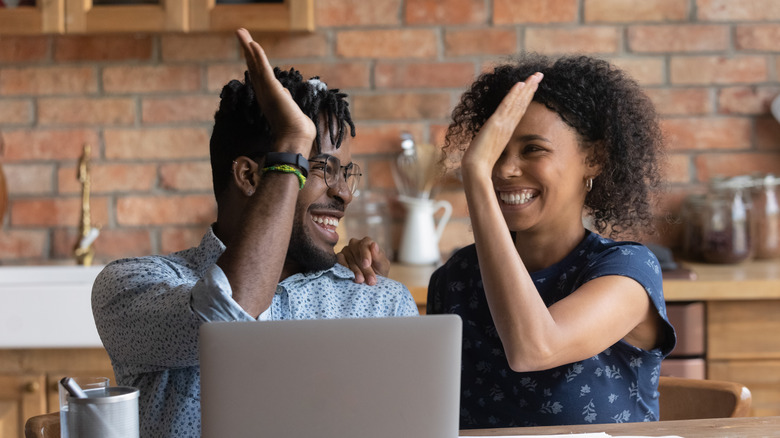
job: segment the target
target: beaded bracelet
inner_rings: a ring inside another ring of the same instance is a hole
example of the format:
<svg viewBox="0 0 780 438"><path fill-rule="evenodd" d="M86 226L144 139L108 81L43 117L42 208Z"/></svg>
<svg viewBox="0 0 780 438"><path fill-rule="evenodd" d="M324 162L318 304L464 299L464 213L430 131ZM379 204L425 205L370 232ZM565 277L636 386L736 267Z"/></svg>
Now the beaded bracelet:
<svg viewBox="0 0 780 438"><path fill-rule="evenodd" d="M290 165L286 164L278 164L263 168L261 173L265 174L267 172L275 172L288 173L296 175L299 181L299 190L303 188L306 182L306 178L299 169Z"/></svg>

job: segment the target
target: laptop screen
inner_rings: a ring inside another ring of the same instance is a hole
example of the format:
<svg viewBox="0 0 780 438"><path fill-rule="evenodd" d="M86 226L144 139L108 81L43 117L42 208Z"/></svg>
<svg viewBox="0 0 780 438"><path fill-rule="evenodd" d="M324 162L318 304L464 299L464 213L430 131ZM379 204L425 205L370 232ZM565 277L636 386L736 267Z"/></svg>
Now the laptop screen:
<svg viewBox="0 0 780 438"><path fill-rule="evenodd" d="M334 438L395 437L456 437L458 433L460 362L462 330L460 317L454 315L429 315L417 317L253 322L220 322L203 324L200 334L202 437L246 436Z"/></svg>

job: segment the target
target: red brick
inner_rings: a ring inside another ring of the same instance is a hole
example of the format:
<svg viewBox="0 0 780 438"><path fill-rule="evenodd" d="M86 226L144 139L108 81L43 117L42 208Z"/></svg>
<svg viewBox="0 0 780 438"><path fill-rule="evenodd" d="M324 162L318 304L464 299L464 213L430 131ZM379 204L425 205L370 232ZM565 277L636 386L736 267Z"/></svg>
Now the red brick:
<svg viewBox="0 0 780 438"><path fill-rule="evenodd" d="M733 57L715 56L694 56L688 57L672 56L670 67L670 79L673 84L701 84L705 85L713 84L748 83L762 82L768 79L768 66L765 58L760 56L737 56Z"/></svg>
<svg viewBox="0 0 780 438"><path fill-rule="evenodd" d="M493 28L482 28L478 29L446 29L444 39L445 55L449 57L475 55L503 55L515 53L517 50L517 31L513 29Z"/></svg>
<svg viewBox="0 0 780 438"><path fill-rule="evenodd" d="M47 235L47 231L39 231L17 230L4 230L0 235L0 260L6 261L8 260L38 258L43 258Z"/></svg>
<svg viewBox="0 0 780 438"><path fill-rule="evenodd" d="M90 168L90 189L91 193L103 194L117 192L149 191L153 188L157 178L157 170L154 164L100 164L92 162ZM65 194L81 193L81 185L77 177L77 170L75 166L60 168L58 172L58 184L59 192Z"/></svg>
<svg viewBox="0 0 780 438"><path fill-rule="evenodd" d="M633 22L657 22L686 21L689 11L689 0L584 0L584 14L586 23L595 22L616 22L620 23Z"/></svg>
<svg viewBox="0 0 780 438"><path fill-rule="evenodd" d="M757 117L755 120L755 143L758 150L780 152L780 123L772 117ZM774 173L780 173L777 169Z"/></svg>
<svg viewBox="0 0 780 438"><path fill-rule="evenodd" d="M94 243L95 255L94 263L105 263L119 258L144 256L152 253L150 231L138 229L125 229L117 230L102 228L98 237ZM80 238L77 228L55 230L52 245L52 255L56 258L64 258L73 257L73 248Z"/></svg>
<svg viewBox="0 0 780 438"><path fill-rule="evenodd" d="M366 163L365 167L366 181L361 183L362 186L372 190L382 189L389 190L398 190L393 175L393 161L388 159L389 160L372 160Z"/></svg>
<svg viewBox="0 0 780 438"><path fill-rule="evenodd" d="M165 159L198 158L209 157L209 147L210 129L194 128L162 128L160 129L123 130L115 129L109 129L104 132L106 150L105 154L107 159Z"/></svg>
<svg viewBox="0 0 780 438"><path fill-rule="evenodd" d="M194 92L200 88L200 69L195 66L185 65L129 66L113 66L105 67L103 71L103 87L107 93L136 93L171 92Z"/></svg>
<svg viewBox="0 0 780 438"><path fill-rule="evenodd" d="M411 120L415 121L421 119L442 119L447 118L450 112L450 96L445 93L404 93L402 94L358 95L353 96L353 113L356 120Z"/></svg>
<svg viewBox="0 0 780 438"><path fill-rule="evenodd" d="M242 82L244 81L244 73L247 68L245 62L240 62L236 63L229 63L211 64L206 67L206 84L209 91L214 92L214 98L218 107L219 94L224 86L231 80L238 80Z"/></svg>
<svg viewBox="0 0 780 438"><path fill-rule="evenodd" d="M77 226L80 220L81 212L81 196L68 197L24 199L12 200L10 211L10 222L12 226ZM107 198L91 197L90 202L92 224L103 224L108 222L107 207Z"/></svg>
<svg viewBox="0 0 780 438"><path fill-rule="evenodd" d="M337 88L344 89L347 93L354 89L370 87L370 68L367 62L357 61L359 62L342 62L328 63L297 62L293 64L278 64L280 68L286 70L294 68L300 71L304 78L319 76L327 83L330 88ZM225 84L234 79L243 81L246 64L221 64L209 65L207 69L207 86L209 90L214 92L217 103L219 94Z"/></svg>
<svg viewBox="0 0 780 438"><path fill-rule="evenodd" d="M380 62L376 64L374 76L377 88L455 88L462 89L469 85L475 78L475 67L473 63L468 62L454 63L456 62L442 63L405 63L401 64Z"/></svg>
<svg viewBox="0 0 780 438"><path fill-rule="evenodd" d="M631 26L628 30L628 45L630 50L636 52L659 53L682 52L704 52L725 51L729 48L730 42L729 27L724 25L658 25L654 26Z"/></svg>
<svg viewBox="0 0 780 438"><path fill-rule="evenodd" d="M9 36L3 35L0 39L0 63L15 63L38 62L46 60L48 56L48 44L49 38L45 36Z"/></svg>
<svg viewBox="0 0 780 438"><path fill-rule="evenodd" d="M235 36L231 33L211 33L207 34L167 34L161 36L161 50L163 62L178 61L213 61L234 60L239 59L239 45Z"/></svg>
<svg viewBox="0 0 780 438"><path fill-rule="evenodd" d="M602 26L567 28L526 28L525 33L525 50L543 53L569 53L576 52L585 54L604 53L615 53L619 49L620 41L620 34L617 28Z"/></svg>
<svg viewBox="0 0 780 438"><path fill-rule="evenodd" d="M578 0L548 0L544 1L532 0L494 0L492 21L496 24L529 23L551 23L576 22L578 15Z"/></svg>
<svg viewBox="0 0 780 438"><path fill-rule="evenodd" d="M356 127L357 135L351 142L351 151L353 155L372 154L398 154L402 151L400 145L401 139L401 133L408 132L416 139L423 139L424 126L422 124L406 123L362 123L358 122Z"/></svg>
<svg viewBox="0 0 780 438"><path fill-rule="evenodd" d="M662 115L702 115L710 113L713 107L712 100L709 90L702 88L661 88L659 89L649 89L645 90L647 95L653 102L658 113Z"/></svg>
<svg viewBox="0 0 780 438"><path fill-rule="evenodd" d="M279 67L288 70L294 68L300 71L303 77L307 79L318 75L330 88L338 88L348 93L353 89L370 88L370 65L366 62L359 61L357 62L321 63L307 63L283 64Z"/></svg>
<svg viewBox="0 0 780 438"><path fill-rule="evenodd" d="M387 26L400 25L400 13L402 0L374 0L370 1L360 0L318 0L314 2L316 24L317 28L328 27L359 26Z"/></svg>
<svg viewBox="0 0 780 438"><path fill-rule="evenodd" d="M4 125L19 124L30 124L33 120L32 101L28 99L6 99L0 98L0 126Z"/></svg>
<svg viewBox="0 0 780 438"><path fill-rule="evenodd" d="M435 30L423 29L393 29L389 30L373 30L361 31L357 30L339 31L336 36L336 54L341 57L348 58L433 58L437 51L437 38Z"/></svg>
<svg viewBox="0 0 780 438"><path fill-rule="evenodd" d="M200 242L208 227L209 226L200 226L198 227L164 227L161 233L161 253L166 254L173 252L182 250L199 245Z"/></svg>
<svg viewBox="0 0 780 438"><path fill-rule="evenodd" d="M163 189L183 191L212 191L211 165L209 161L203 162L188 162L164 164L160 166L160 185Z"/></svg>
<svg viewBox="0 0 780 438"><path fill-rule="evenodd" d="M54 37L54 59L58 62L111 61L144 61L152 59L153 47L153 38L149 35L134 34L130 35L68 35Z"/></svg>
<svg viewBox="0 0 780 438"><path fill-rule="evenodd" d="M27 94L40 95L89 94L97 92L97 79L94 67L77 67L59 65L52 67L36 67L8 68L0 69L0 95L13 95Z"/></svg>
<svg viewBox="0 0 780 438"><path fill-rule="evenodd" d="M718 94L718 105L719 113L728 114L743 114L756 115L769 114L769 109L772 101L780 92L780 88L774 87L740 86L742 87L729 87L721 89Z"/></svg>
<svg viewBox="0 0 780 438"><path fill-rule="evenodd" d="M53 194L54 188L55 165L51 164L17 164L5 162L2 167L6 180L8 193L10 196L19 195L36 195Z"/></svg>
<svg viewBox="0 0 780 438"><path fill-rule="evenodd" d="M55 130L35 129L33 130L10 130L0 131L0 144L4 144L4 160L11 161L50 160L77 160L82 153L83 145L87 143L94 146L98 144L98 135L92 130L67 129ZM93 146L93 156L97 155L97 148Z"/></svg>
<svg viewBox="0 0 780 438"><path fill-rule="evenodd" d="M780 19L780 4L775 0L753 0L749 1L739 0L697 0L696 4L697 18L701 21L759 21L776 20Z"/></svg>
<svg viewBox="0 0 780 438"><path fill-rule="evenodd" d="M748 174L756 172L763 173L776 173L780 166L780 154L776 153L754 153L725 153L719 154L711 153L698 155L695 159L696 168L699 181L706 181L715 176L734 176Z"/></svg>
<svg viewBox="0 0 780 438"><path fill-rule="evenodd" d="M219 95L213 95L202 96L198 95L188 95L177 97L147 97L142 100L142 122L145 124L152 124L186 122L213 122L214 118L214 113L219 109Z"/></svg>
<svg viewBox="0 0 780 438"><path fill-rule="evenodd" d="M664 170L664 177L667 183L688 183L691 179L690 169L691 163L691 156L687 154L670 154Z"/></svg>
<svg viewBox="0 0 780 438"><path fill-rule="evenodd" d="M736 40L735 47L739 50L777 51L778 47L777 42L780 41L780 25L776 24L763 24L759 25L736 25Z"/></svg>
<svg viewBox="0 0 780 438"><path fill-rule="evenodd" d="M405 20L407 25L426 24L442 25L465 24L485 24L487 16L486 5L483 0L407 0L405 3Z"/></svg>
<svg viewBox="0 0 780 438"><path fill-rule="evenodd" d="M206 224L213 222L216 217L216 202L212 195L192 195L190 196L137 196L121 197L117 200L116 215L118 224L125 226L167 225Z"/></svg>
<svg viewBox="0 0 780 438"><path fill-rule="evenodd" d="M85 124L92 125L96 124L105 125L126 125L133 124L135 120L135 101L131 98L96 98L75 97L71 98L41 98L38 102L38 124L43 125L59 125L63 124L78 125Z"/></svg>
<svg viewBox="0 0 780 438"><path fill-rule="evenodd" d="M665 75L666 65L663 59L654 57L626 58L616 58L609 59L611 63L627 73L641 85L658 85L665 83Z"/></svg>
<svg viewBox="0 0 780 438"><path fill-rule="evenodd" d="M669 149L677 151L688 150L712 150L735 149L749 149L751 145L751 121L743 118L719 118L715 119L705 118L679 118L662 120L662 127Z"/></svg>
<svg viewBox="0 0 780 438"><path fill-rule="evenodd" d="M300 58L309 57L324 57L329 54L328 36L323 33L279 33L265 34L261 33L254 36L254 38L264 49L272 65L278 64L278 59Z"/></svg>

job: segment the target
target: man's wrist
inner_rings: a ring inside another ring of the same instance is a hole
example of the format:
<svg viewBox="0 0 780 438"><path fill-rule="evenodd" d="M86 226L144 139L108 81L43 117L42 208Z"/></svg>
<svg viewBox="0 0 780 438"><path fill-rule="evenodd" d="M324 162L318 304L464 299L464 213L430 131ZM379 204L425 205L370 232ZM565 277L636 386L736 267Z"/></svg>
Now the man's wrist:
<svg viewBox="0 0 780 438"><path fill-rule="evenodd" d="M282 166L286 165L295 167L300 171L304 178L308 177L309 167L309 162L302 154L298 153L299 154L284 152L268 152L265 157L264 167L267 168L275 166Z"/></svg>

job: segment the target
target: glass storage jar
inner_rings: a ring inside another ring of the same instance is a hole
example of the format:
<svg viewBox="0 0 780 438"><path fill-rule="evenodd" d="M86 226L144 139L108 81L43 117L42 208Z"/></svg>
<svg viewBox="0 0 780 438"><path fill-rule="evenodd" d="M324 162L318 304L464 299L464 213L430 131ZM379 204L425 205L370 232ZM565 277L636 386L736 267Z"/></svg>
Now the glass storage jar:
<svg viewBox="0 0 780 438"><path fill-rule="evenodd" d="M780 257L780 209L778 205L778 198L780 179L771 174L757 176L753 179L752 196L755 235L754 242L754 254L756 259L770 259Z"/></svg>
<svg viewBox="0 0 780 438"><path fill-rule="evenodd" d="M735 177L730 179L714 181L703 205L702 218L702 239L701 254L703 261L710 263L732 264L741 262L751 257L751 206L747 191L751 184L751 177Z"/></svg>
<svg viewBox="0 0 780 438"><path fill-rule="evenodd" d="M681 209L680 217L683 225L682 247L681 249L683 258L692 261L702 261L702 233L704 206L707 198L705 194L689 194L684 200Z"/></svg>

